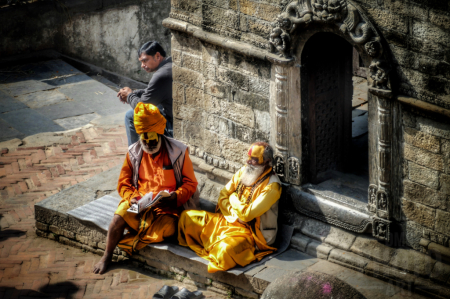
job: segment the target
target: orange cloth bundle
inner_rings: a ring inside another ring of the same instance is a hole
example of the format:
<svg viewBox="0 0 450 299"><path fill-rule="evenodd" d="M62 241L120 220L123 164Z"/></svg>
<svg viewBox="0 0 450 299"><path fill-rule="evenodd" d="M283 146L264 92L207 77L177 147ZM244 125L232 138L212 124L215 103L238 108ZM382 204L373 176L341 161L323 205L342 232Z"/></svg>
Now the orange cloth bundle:
<svg viewBox="0 0 450 299"><path fill-rule="evenodd" d="M166 126L166 120L157 107L151 104L146 104L139 102L134 110L134 123L137 134L141 134L147 132L156 132L157 134L164 135L164 130Z"/></svg>

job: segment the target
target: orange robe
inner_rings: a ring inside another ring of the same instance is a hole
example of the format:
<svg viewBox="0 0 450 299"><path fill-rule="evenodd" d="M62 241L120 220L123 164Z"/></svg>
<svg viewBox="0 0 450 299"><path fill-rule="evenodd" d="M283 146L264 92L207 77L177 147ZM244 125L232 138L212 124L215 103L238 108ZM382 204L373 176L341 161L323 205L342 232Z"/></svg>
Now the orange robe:
<svg viewBox="0 0 450 299"><path fill-rule="evenodd" d="M174 235L176 231L178 218L182 210L182 206L195 192L198 184L194 172L192 163L186 150L182 173L182 184L177 190L176 185L176 181L173 169L163 169L171 165L170 159L163 145L159 154L153 159L151 155L144 152L139 169L138 190L132 184L132 167L128 152L124 162L120 175L117 189L122 198L115 213L123 218L131 229L129 231L117 245L130 255L150 243L160 242L169 237ZM173 206L159 207L150 208L139 214L131 213L127 212L131 199L152 192L154 196L162 190L176 191L177 195L177 204Z"/></svg>
<svg viewBox="0 0 450 299"><path fill-rule="evenodd" d="M252 187L245 187L240 197L235 192L243 171L242 167L221 191L216 209L219 213L211 213L206 211L186 210L181 214L178 226L178 238L179 244L190 248L203 258L209 260L208 272L213 273L219 271L225 271L237 265L245 266L255 260L260 260L277 249L268 245L260 229L261 216L269 210L278 200L281 194L281 185L277 182L269 183L270 177L263 181L254 191L250 202L246 202L251 192ZM273 170L269 169L262 174L258 180Z"/></svg>

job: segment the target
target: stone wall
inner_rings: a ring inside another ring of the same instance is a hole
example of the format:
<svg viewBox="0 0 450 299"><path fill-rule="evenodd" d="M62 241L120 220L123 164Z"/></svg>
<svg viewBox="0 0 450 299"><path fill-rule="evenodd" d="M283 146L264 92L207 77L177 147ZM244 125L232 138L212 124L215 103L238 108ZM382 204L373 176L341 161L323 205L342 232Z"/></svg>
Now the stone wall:
<svg viewBox="0 0 450 299"><path fill-rule="evenodd" d="M69 56L89 63L120 75L148 83L150 76L140 68L137 51L142 44L150 40L158 40L170 55L170 31L161 25L162 20L169 15L170 5L164 1L148 0L144 1L132 0L125 1L111 0L98 0L94 1L81 0L75 1L44 2L39 2L19 7L16 6L0 10L0 56L6 56L45 49L54 49Z"/></svg>
<svg viewBox="0 0 450 299"><path fill-rule="evenodd" d="M447 247L450 234L450 128L449 122L445 123L404 110L403 115L403 186L402 209L409 230L416 231L417 238L409 238L409 245L420 250L418 239L423 238Z"/></svg>
<svg viewBox="0 0 450 299"><path fill-rule="evenodd" d="M268 62L256 59L251 59L238 54L189 37L181 33L174 32L172 38L172 46L174 87L174 126L175 138L184 141L194 147L196 155L222 168L234 171L240 168L250 144L256 140L268 141L270 137L269 90L270 66Z"/></svg>
<svg viewBox="0 0 450 299"><path fill-rule="evenodd" d="M356 0L352 2L361 6L372 23L376 26L389 45L391 51L390 55L394 64L392 75L398 80L394 86L400 93L450 109L450 1L436 0L381 0ZM261 48L268 49L268 42L271 24L282 10L284 6L293 1L279 0L272 1L256 0L173 0L170 17L185 21L211 32L245 42Z"/></svg>

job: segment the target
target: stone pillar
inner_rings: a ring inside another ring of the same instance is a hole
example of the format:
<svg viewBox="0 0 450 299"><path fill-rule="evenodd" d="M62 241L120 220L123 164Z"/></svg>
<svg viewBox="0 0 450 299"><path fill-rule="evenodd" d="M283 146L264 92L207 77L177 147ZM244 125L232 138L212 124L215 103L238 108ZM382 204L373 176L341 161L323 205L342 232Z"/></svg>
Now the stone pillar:
<svg viewBox="0 0 450 299"><path fill-rule="evenodd" d="M392 208L391 188L392 184L391 180L392 164L392 132L393 126L391 109L392 103L392 92L388 90L384 90L375 88L369 88L369 92L376 97L378 106L378 139L377 143L378 151L378 186L371 184L369 187L369 195L368 207L370 211L376 213L373 223L372 231L374 236L381 240L390 241L390 237L392 229L390 220L392 217Z"/></svg>
<svg viewBox="0 0 450 299"><path fill-rule="evenodd" d="M281 180L285 182L289 182L289 168L287 164L288 156L288 123L287 119L289 98L288 77L288 67L283 65L275 65L275 100L276 122L276 136L275 140L276 142L275 169Z"/></svg>

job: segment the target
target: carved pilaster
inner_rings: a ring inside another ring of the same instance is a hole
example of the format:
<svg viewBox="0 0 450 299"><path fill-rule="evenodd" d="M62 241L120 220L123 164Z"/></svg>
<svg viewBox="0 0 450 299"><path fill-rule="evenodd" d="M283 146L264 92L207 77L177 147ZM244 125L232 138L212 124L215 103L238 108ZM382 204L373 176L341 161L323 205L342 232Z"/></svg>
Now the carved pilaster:
<svg viewBox="0 0 450 299"><path fill-rule="evenodd" d="M378 188L377 185L372 184L369 186L368 195L368 210L371 212L376 213L377 195Z"/></svg>
<svg viewBox="0 0 450 299"><path fill-rule="evenodd" d="M283 162L284 166L288 158L288 140L287 136L288 130L288 123L287 119L288 107L288 84L287 67L278 64L275 68L275 76L276 98L275 105L276 103L276 147L278 160ZM289 182L288 177L288 167L283 166L284 175L279 177L286 182Z"/></svg>
<svg viewBox="0 0 450 299"><path fill-rule="evenodd" d="M374 218L373 223L372 232L373 236L380 240L384 240L385 241L390 242L391 230L391 226L392 222L390 221L378 218Z"/></svg>
<svg viewBox="0 0 450 299"><path fill-rule="evenodd" d="M390 188L391 170L391 150L392 128L391 105L390 101L387 99L379 97L378 100L378 108L379 130L378 138L379 160L379 184L381 189L388 193Z"/></svg>

